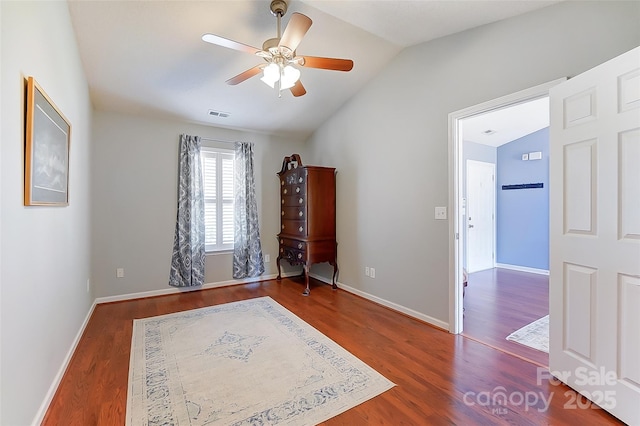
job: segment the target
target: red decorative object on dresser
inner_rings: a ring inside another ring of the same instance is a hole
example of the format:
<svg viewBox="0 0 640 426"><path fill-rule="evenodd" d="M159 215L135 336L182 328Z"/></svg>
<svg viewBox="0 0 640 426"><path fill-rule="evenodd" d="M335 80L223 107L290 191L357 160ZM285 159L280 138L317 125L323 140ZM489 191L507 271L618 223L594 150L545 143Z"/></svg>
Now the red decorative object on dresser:
<svg viewBox="0 0 640 426"><path fill-rule="evenodd" d="M304 166L298 154L283 158L282 170L278 173L280 181L281 215L281 231L278 235L279 245L279 254L276 262L278 270L277 280L281 280L281 269L280 262L283 258L293 265L302 264L306 287L303 294L309 296L309 270L311 265L315 263L327 262L333 266L332 287L336 289L336 278L338 271L337 262L335 168L312 166Z"/></svg>

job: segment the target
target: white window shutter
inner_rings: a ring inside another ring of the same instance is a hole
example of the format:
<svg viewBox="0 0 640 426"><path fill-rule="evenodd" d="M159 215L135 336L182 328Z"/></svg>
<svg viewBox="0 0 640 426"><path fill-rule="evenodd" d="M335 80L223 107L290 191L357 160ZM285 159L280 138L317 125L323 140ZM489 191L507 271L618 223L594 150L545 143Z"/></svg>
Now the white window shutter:
<svg viewBox="0 0 640 426"><path fill-rule="evenodd" d="M234 232L234 151L207 147L202 147L201 155L203 167L203 179L205 210L205 245L207 251L213 251L228 250L233 248Z"/></svg>
<svg viewBox="0 0 640 426"><path fill-rule="evenodd" d="M234 154L226 154L221 156L222 162L222 200L223 204L222 213L222 244L233 246L234 238Z"/></svg>

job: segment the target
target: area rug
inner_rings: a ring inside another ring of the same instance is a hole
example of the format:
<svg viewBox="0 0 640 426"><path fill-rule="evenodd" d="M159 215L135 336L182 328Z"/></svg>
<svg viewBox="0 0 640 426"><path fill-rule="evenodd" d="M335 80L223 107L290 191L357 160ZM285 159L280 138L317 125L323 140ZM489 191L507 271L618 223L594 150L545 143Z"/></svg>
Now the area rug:
<svg viewBox="0 0 640 426"><path fill-rule="evenodd" d="M543 352L549 352L549 316L547 315L517 330L508 336L507 339Z"/></svg>
<svg viewBox="0 0 640 426"><path fill-rule="evenodd" d="M394 384L377 372L269 297L253 299L149 318L134 320L130 364L126 425L271 425L280 424L313 425L335 416L392 388Z"/></svg>

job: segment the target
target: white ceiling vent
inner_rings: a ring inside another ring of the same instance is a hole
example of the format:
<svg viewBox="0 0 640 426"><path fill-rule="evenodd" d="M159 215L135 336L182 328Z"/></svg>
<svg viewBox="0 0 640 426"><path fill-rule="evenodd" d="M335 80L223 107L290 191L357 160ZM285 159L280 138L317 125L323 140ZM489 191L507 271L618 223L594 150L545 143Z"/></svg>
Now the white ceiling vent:
<svg viewBox="0 0 640 426"><path fill-rule="evenodd" d="M230 113L219 111L213 110L209 110L208 112L210 116L218 117L222 118L226 118L230 116Z"/></svg>
<svg viewBox="0 0 640 426"><path fill-rule="evenodd" d="M494 131L496 130L489 129L482 132L485 135L492 135L498 132Z"/></svg>

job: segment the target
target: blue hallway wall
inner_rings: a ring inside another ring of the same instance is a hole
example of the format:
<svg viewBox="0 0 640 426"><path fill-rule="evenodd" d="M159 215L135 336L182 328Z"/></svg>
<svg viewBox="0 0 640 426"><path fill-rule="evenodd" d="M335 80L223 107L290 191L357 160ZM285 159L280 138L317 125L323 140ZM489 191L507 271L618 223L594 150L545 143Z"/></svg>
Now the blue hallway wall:
<svg viewBox="0 0 640 426"><path fill-rule="evenodd" d="M497 151L497 232L497 263L520 266L545 270L549 268L549 130L545 128L499 147ZM527 183L543 183L544 187L540 189L526 189L502 190L502 185L521 184ZM522 154L537 151L542 151L542 160L522 161Z"/></svg>

